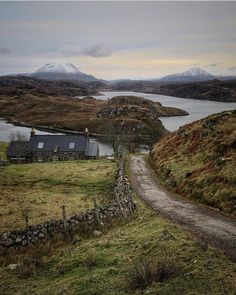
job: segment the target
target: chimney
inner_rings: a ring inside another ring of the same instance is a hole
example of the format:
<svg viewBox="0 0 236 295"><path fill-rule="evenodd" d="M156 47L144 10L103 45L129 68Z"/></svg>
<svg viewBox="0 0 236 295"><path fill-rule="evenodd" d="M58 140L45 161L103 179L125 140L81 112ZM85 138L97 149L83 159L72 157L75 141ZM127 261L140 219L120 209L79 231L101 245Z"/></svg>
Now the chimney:
<svg viewBox="0 0 236 295"><path fill-rule="evenodd" d="M84 135L85 133L85 137L86 135L88 138L89 134L88 128L85 128Z"/></svg>
<svg viewBox="0 0 236 295"><path fill-rule="evenodd" d="M32 126L31 131L31 136L35 136L35 130Z"/></svg>

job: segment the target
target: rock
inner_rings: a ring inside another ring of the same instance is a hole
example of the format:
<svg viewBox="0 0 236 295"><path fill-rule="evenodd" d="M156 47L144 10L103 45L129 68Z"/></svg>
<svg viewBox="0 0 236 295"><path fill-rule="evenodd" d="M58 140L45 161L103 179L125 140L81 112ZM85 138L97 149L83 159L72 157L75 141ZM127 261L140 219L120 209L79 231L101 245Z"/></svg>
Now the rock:
<svg viewBox="0 0 236 295"><path fill-rule="evenodd" d="M81 238L77 235L76 234L73 238L72 242L73 244L77 244L81 242Z"/></svg>
<svg viewBox="0 0 236 295"><path fill-rule="evenodd" d="M101 236L102 232L97 230L94 230L93 233L94 236Z"/></svg>
<svg viewBox="0 0 236 295"><path fill-rule="evenodd" d="M19 244L23 241L22 240L19 236L18 239L17 237L15 242L18 244Z"/></svg>
<svg viewBox="0 0 236 295"><path fill-rule="evenodd" d="M45 234L41 232L38 236L39 239L41 239L45 238Z"/></svg>
<svg viewBox="0 0 236 295"><path fill-rule="evenodd" d="M17 269L18 268L18 264L10 264L7 266L7 270L8 269L12 271Z"/></svg>

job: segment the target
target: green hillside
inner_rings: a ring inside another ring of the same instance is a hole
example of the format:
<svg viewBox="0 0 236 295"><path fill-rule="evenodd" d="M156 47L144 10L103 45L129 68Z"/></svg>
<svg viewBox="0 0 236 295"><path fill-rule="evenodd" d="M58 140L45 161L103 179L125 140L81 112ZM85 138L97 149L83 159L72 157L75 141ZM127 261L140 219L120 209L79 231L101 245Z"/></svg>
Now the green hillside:
<svg viewBox="0 0 236 295"><path fill-rule="evenodd" d="M184 197L193 199L210 206L217 208L223 212L236 216L236 120L236 111L228 111L212 115L206 118L184 126L177 131L169 135L155 145L151 154L152 158L152 162L158 177L174 192Z"/></svg>

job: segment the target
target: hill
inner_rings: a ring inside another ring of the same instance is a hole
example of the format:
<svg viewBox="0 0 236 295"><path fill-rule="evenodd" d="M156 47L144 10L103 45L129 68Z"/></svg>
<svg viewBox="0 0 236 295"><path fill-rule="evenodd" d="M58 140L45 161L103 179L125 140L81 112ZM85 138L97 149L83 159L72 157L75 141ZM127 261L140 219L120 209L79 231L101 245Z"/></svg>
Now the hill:
<svg viewBox="0 0 236 295"><path fill-rule="evenodd" d="M68 96L66 97L82 96L94 94L99 94L99 89L104 88L105 84L99 81L83 82L73 81L52 81L40 79L33 77L27 76L14 75L10 76L0 76L0 95L22 97L29 94L42 97L45 96Z"/></svg>
<svg viewBox="0 0 236 295"><path fill-rule="evenodd" d="M211 80L215 78L215 76L207 72L199 67L193 67L181 73L174 74L163 77L158 80L160 81L177 82L186 81L184 82L195 81L202 81Z"/></svg>
<svg viewBox="0 0 236 295"><path fill-rule="evenodd" d="M165 135L167 132L159 119L159 116L187 115L188 113L182 110L168 107L164 107L159 103L153 102L142 98L132 97L114 98L109 101L99 100L92 97L86 97L82 99L59 95L57 96L33 95L32 92L19 97L14 95L0 95L0 116L6 118L12 122L23 125L27 124L57 129L64 129L83 132L87 127L91 133L98 134L107 134L111 120L120 125L125 123L135 140L147 140L153 143L159 138Z"/></svg>
<svg viewBox="0 0 236 295"><path fill-rule="evenodd" d="M192 199L218 209L226 213L236 216L236 190L235 186L236 180L236 134L235 130L236 122L236 111L229 111L212 115L206 118L184 126L177 131L167 136L154 146L151 155L153 165L158 176L164 184L174 192L184 197Z"/></svg>
<svg viewBox="0 0 236 295"><path fill-rule="evenodd" d="M63 64L57 63L50 63L43 66L33 73L32 72L31 76L42 79L51 80L60 80L79 81L88 82L95 81L99 81L94 76L81 72L77 67L70 63Z"/></svg>
<svg viewBox="0 0 236 295"><path fill-rule="evenodd" d="M172 83L169 81L162 81L158 80L154 81L128 81L116 82L109 87L114 91L133 91L147 93L158 94L186 98L204 100L218 101L227 102L236 102L236 80L223 81L214 79L209 81L200 81L190 82L186 83L186 81L172 81Z"/></svg>

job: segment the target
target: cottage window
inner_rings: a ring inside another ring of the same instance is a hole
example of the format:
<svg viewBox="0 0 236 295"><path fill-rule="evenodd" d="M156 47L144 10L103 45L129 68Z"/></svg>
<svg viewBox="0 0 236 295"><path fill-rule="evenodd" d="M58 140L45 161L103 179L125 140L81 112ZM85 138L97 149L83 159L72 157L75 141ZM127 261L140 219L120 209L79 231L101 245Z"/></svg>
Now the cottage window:
<svg viewBox="0 0 236 295"><path fill-rule="evenodd" d="M74 149L75 147L75 142L70 142L69 145L69 149Z"/></svg>
<svg viewBox="0 0 236 295"><path fill-rule="evenodd" d="M44 142L39 142L38 144L38 148L41 149L44 147Z"/></svg>
<svg viewBox="0 0 236 295"><path fill-rule="evenodd" d="M53 158L53 162L58 162L58 156L54 155Z"/></svg>

